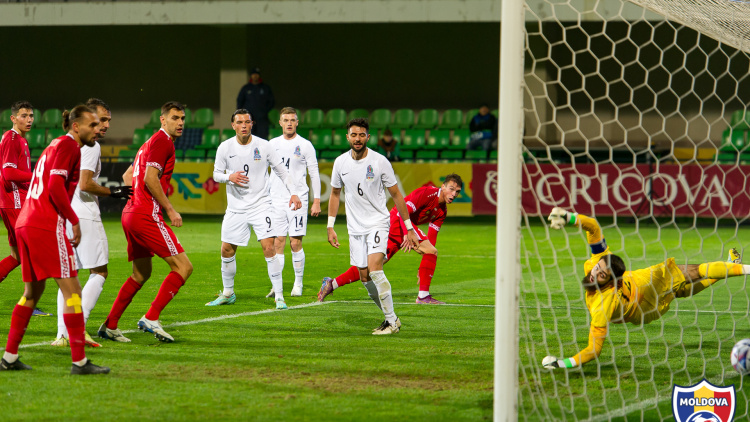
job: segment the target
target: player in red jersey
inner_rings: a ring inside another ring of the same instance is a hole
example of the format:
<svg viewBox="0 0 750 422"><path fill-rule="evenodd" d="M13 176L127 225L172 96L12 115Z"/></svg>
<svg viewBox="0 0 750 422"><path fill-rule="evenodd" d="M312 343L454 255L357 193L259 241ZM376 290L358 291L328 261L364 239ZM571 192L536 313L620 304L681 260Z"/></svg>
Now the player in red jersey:
<svg viewBox="0 0 750 422"><path fill-rule="evenodd" d="M63 293L66 304L63 315L69 335L73 363L71 375L109 374L109 368L95 365L86 358L84 347L84 320L81 305L81 288L77 275L72 247L78 246L81 234L78 218L70 205L70 201L79 179L81 146L92 146L98 133L99 119L93 110L83 104L63 113L63 127L68 133L54 140L44 151L37 163L29 186L28 195L16 223L16 233L25 289L22 297L13 310L10 329L4 355L0 363L0 370L27 370L32 368L18 360L18 349L26 330L35 305L44 291L47 278L54 278ZM73 238L69 241L66 236L66 220L71 222L73 229Z"/></svg>
<svg viewBox="0 0 750 422"><path fill-rule="evenodd" d="M193 271L193 267L178 239L164 222L161 210L165 210L174 227L182 227L182 218L175 210L166 195L175 163L175 139L181 136L185 122L185 107L177 102L168 102L161 107L161 129L150 138L138 151L134 162L122 177L126 185L132 184L132 196L123 210L122 223L128 245L128 259L133 262L133 273L122 286L107 318L97 332L100 337L120 342L130 342L118 327L119 320L137 292L150 277L152 270L152 258L155 254L165 260L171 271L164 280L156 297L148 311L137 323L140 330L154 334L162 342L173 342L174 338L163 329L159 321L160 313L178 292Z"/></svg>
<svg viewBox="0 0 750 422"><path fill-rule="evenodd" d="M419 247L415 250L423 257L419 269L419 293L416 300L416 304L445 304L433 298L429 293L429 289L436 266L437 258L437 251L436 246L437 236L447 214L447 204L452 203L462 190L463 183L459 175L453 173L446 176L444 183L440 188L432 186L424 186L417 189L404 198L408 209L411 221L415 223L415 231L419 239ZM395 207L391 211L389 236L387 248L386 263L398 252L407 231L402 219ZM317 299L321 302L337 288L360 279L360 271L353 266L336 278L324 277ZM429 223L429 228L426 236L416 225ZM378 303L377 297L372 298Z"/></svg>

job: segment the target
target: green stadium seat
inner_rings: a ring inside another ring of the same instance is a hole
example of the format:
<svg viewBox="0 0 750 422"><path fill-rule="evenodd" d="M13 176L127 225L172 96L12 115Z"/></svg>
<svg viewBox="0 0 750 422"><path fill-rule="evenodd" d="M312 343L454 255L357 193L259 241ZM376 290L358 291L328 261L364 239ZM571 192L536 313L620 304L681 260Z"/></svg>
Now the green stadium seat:
<svg viewBox="0 0 750 422"><path fill-rule="evenodd" d="M451 144L449 145L449 149L460 150L465 150L468 145L470 137L470 131L467 129L457 129L459 130L454 130L453 135L451 139Z"/></svg>
<svg viewBox="0 0 750 422"><path fill-rule="evenodd" d="M431 130L426 142L425 148L428 149L440 150L444 150L449 148L451 144L450 131L448 130L443 130L438 129L434 130Z"/></svg>
<svg viewBox="0 0 750 422"><path fill-rule="evenodd" d="M218 129L208 129L203 131L202 136L202 141L200 145L195 148L203 152L208 149L217 149L222 140L221 137L221 131Z"/></svg>
<svg viewBox="0 0 750 422"><path fill-rule="evenodd" d="M494 161L496 162L498 158L498 151L496 150L491 150L489 154L489 160Z"/></svg>
<svg viewBox="0 0 750 422"><path fill-rule="evenodd" d="M338 150L342 150L340 151L346 150L350 148L346 135L347 135L347 129L338 129L333 131L333 135L331 149Z"/></svg>
<svg viewBox="0 0 750 422"><path fill-rule="evenodd" d="M342 154L342 150L322 150L320 158L324 161L333 161L339 156Z"/></svg>
<svg viewBox="0 0 750 422"><path fill-rule="evenodd" d="M185 127L189 127L192 121L192 113L190 109L189 108L185 108Z"/></svg>
<svg viewBox="0 0 750 422"><path fill-rule="evenodd" d="M499 110L497 109L493 109L491 112L491 114L495 116L495 117L499 119Z"/></svg>
<svg viewBox="0 0 750 422"><path fill-rule="evenodd" d="M151 114L149 122L144 125L145 130L146 129L151 129L155 130L160 128L161 126L160 118L161 114L161 109L155 109Z"/></svg>
<svg viewBox="0 0 750 422"><path fill-rule="evenodd" d="M50 145L51 141L66 134L67 133L65 130L61 129L48 129L46 135L45 141L45 145Z"/></svg>
<svg viewBox="0 0 750 422"><path fill-rule="evenodd" d="M747 113L747 110L737 110L732 113L730 120L730 128L738 130L750 130L750 114Z"/></svg>
<svg viewBox="0 0 750 422"><path fill-rule="evenodd" d="M738 158L738 154L745 148L747 147L747 136L750 135L747 130L740 130L728 128L723 132L721 145L716 156L719 162L724 163L736 163Z"/></svg>
<svg viewBox="0 0 750 422"><path fill-rule="evenodd" d="M451 162L455 162L462 161L464 152L461 150L446 150L441 152L440 158L447 161Z"/></svg>
<svg viewBox="0 0 750 422"><path fill-rule="evenodd" d="M369 120L370 115L368 111L365 109L359 108L361 109L355 109L350 111L348 116L348 120L351 120L355 118L364 118Z"/></svg>
<svg viewBox="0 0 750 422"><path fill-rule="evenodd" d="M450 109L445 111L444 110L440 124L438 125L438 129L456 129L460 128L463 123L463 114L461 110L457 109Z"/></svg>
<svg viewBox="0 0 750 422"><path fill-rule="evenodd" d="M465 155L465 159L469 161L486 161L487 157L487 152L483 150L468 150Z"/></svg>
<svg viewBox="0 0 750 422"><path fill-rule="evenodd" d="M407 150L401 149L400 153L400 157L402 161L407 162L413 162L414 160L414 154L415 154L414 150Z"/></svg>
<svg viewBox="0 0 750 422"><path fill-rule="evenodd" d="M125 149L121 149L118 154L118 161L121 162L132 162L135 158L137 154L137 150Z"/></svg>
<svg viewBox="0 0 750 422"><path fill-rule="evenodd" d="M309 109L301 116L299 125L297 129L306 129L306 130L319 128L323 122L324 118L324 112L320 109Z"/></svg>
<svg viewBox="0 0 750 422"><path fill-rule="evenodd" d="M235 136L236 136L236 133L234 129L223 129L221 133L221 140L222 142L226 140Z"/></svg>
<svg viewBox="0 0 750 422"><path fill-rule="evenodd" d="M4 109L0 115L0 127L5 128L10 128L14 125L13 124L10 118L12 116L12 112L11 109Z"/></svg>
<svg viewBox="0 0 750 422"><path fill-rule="evenodd" d="M414 150L423 149L425 146L425 131L417 129L409 129L405 130L403 138L401 140L401 151L408 150Z"/></svg>
<svg viewBox="0 0 750 422"><path fill-rule="evenodd" d="M417 150L416 153L415 158L417 162L432 161L436 161L438 158L438 151L436 150Z"/></svg>
<svg viewBox="0 0 750 422"><path fill-rule="evenodd" d="M368 143L367 144L368 147L372 149L376 148L378 143L379 137L379 130L377 129L372 129L372 127L369 131L370 138Z"/></svg>
<svg viewBox="0 0 750 422"><path fill-rule="evenodd" d="M215 160L217 151L216 149L212 149L207 151L207 156L206 156L208 160Z"/></svg>
<svg viewBox="0 0 750 422"><path fill-rule="evenodd" d="M153 135L154 131L151 129L135 129L132 142L129 146L128 144L128 149L133 150L137 150Z"/></svg>
<svg viewBox="0 0 750 422"><path fill-rule="evenodd" d="M214 124L214 115L213 111L209 108L199 108L193 115L193 119L190 124L191 127L194 127L206 129Z"/></svg>
<svg viewBox="0 0 750 422"><path fill-rule="evenodd" d="M389 126L394 132L399 131L403 129L407 129L411 128L414 124L414 114L413 110L409 109L398 109L394 115L394 120Z"/></svg>
<svg viewBox="0 0 750 422"><path fill-rule="evenodd" d="M268 114L268 118L270 122L270 128L274 128L279 127L280 114L280 110L278 109L271 109Z"/></svg>
<svg viewBox="0 0 750 422"><path fill-rule="evenodd" d="M205 158L205 150L201 149L188 149L190 150L185 150L184 155L184 161L189 162L202 162Z"/></svg>
<svg viewBox="0 0 750 422"><path fill-rule="evenodd" d="M33 159L37 159L41 156L44 151L44 148L37 148L30 150L31 158Z"/></svg>
<svg viewBox="0 0 750 422"><path fill-rule="evenodd" d="M391 120L391 114L390 110L386 109L375 109L370 116L369 123L371 129L385 129L390 126Z"/></svg>
<svg viewBox="0 0 750 422"><path fill-rule="evenodd" d="M329 129L312 129L310 136L310 141L316 149L321 150L327 149L331 148L332 144L332 131Z"/></svg>
<svg viewBox="0 0 750 422"><path fill-rule="evenodd" d="M473 118L473 117L477 115L479 111L478 109L469 109L464 116L464 124L462 128L468 129Z"/></svg>
<svg viewBox="0 0 750 422"><path fill-rule="evenodd" d="M27 140L30 149L37 149L46 147L46 133L44 129L31 129L26 135L25 137Z"/></svg>
<svg viewBox="0 0 750 422"><path fill-rule="evenodd" d="M62 128L62 110L54 108L46 110L42 116L40 124L37 126L40 128Z"/></svg>
<svg viewBox="0 0 750 422"><path fill-rule="evenodd" d="M278 128L273 128L269 129L269 140L283 135L283 128L282 130L279 126Z"/></svg>
<svg viewBox="0 0 750 422"><path fill-rule="evenodd" d="M34 109L34 121L32 124L32 128L40 128L39 124L41 123L43 114L41 110L39 109Z"/></svg>
<svg viewBox="0 0 750 422"><path fill-rule="evenodd" d="M416 129L432 129L438 126L438 111L435 109L423 109L418 113L417 117L417 121L412 128Z"/></svg>
<svg viewBox="0 0 750 422"><path fill-rule="evenodd" d="M345 110L341 109L331 109L326 113L323 121L320 128L340 129L345 127L347 123Z"/></svg>

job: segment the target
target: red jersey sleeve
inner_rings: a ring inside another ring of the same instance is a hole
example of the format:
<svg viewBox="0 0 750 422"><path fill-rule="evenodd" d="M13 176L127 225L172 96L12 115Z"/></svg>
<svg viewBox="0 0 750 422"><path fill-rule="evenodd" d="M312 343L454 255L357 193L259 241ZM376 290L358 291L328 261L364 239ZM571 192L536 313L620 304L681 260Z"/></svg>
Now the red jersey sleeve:
<svg viewBox="0 0 750 422"><path fill-rule="evenodd" d="M80 162L80 150L75 142L60 141L56 152L52 161L47 165L50 170L50 177L57 175L63 176L66 181L71 180Z"/></svg>
<svg viewBox="0 0 750 422"><path fill-rule="evenodd" d="M150 166L156 168L162 173L165 169L170 156L174 154L174 145L168 141L159 141L153 143L149 149L148 154L145 158L146 162L146 166Z"/></svg>

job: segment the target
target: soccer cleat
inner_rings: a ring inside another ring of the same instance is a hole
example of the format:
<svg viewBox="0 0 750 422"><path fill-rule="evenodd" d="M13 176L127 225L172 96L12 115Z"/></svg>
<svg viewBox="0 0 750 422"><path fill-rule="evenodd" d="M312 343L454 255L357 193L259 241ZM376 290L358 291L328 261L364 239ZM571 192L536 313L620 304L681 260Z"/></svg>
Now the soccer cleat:
<svg viewBox="0 0 750 422"><path fill-rule="evenodd" d="M35 308L32 314L32 316L54 316L52 315L54 314L45 312L38 308Z"/></svg>
<svg viewBox="0 0 750 422"><path fill-rule="evenodd" d="M236 301L236 294L232 292L232 295L228 297L223 294L224 293L220 293L218 297L214 300L205 304L205 306L233 305Z"/></svg>
<svg viewBox="0 0 750 422"><path fill-rule="evenodd" d="M125 337L122 332L119 328L115 329L110 329L106 327L106 322L100 326L97 334L101 338L124 343L131 342L131 340Z"/></svg>
<svg viewBox="0 0 750 422"><path fill-rule="evenodd" d="M729 251L728 257L727 261L730 262L737 264L741 264L742 262L742 258L740 254L736 248L731 248Z"/></svg>
<svg viewBox="0 0 750 422"><path fill-rule="evenodd" d="M401 325L399 319L397 318L395 323L392 324L386 320L386 321L371 334L375 335L387 335L397 333L400 331L400 327Z"/></svg>
<svg viewBox="0 0 750 422"><path fill-rule="evenodd" d="M290 296L295 297L301 297L302 295L303 287L304 286L295 284L291 292Z"/></svg>
<svg viewBox="0 0 750 422"><path fill-rule="evenodd" d="M70 374L73 375L84 375L107 374L110 372L110 368L107 367L94 365L91 360L87 360L86 364L82 366L79 366L73 363Z"/></svg>
<svg viewBox="0 0 750 422"><path fill-rule="evenodd" d="M159 340L163 342L174 342L174 338L164 330L158 320L154 321L146 319L144 315L138 322L138 327L141 331L152 333Z"/></svg>
<svg viewBox="0 0 750 422"><path fill-rule="evenodd" d="M0 371L7 370L31 370L32 367L23 363L18 359L12 363L7 362L3 357L0 361Z"/></svg>
<svg viewBox="0 0 750 422"><path fill-rule="evenodd" d="M326 296L330 295L333 291L333 281L335 280L329 277L323 277L322 284L317 296L319 302L323 302Z"/></svg>
<svg viewBox="0 0 750 422"><path fill-rule="evenodd" d="M273 288L273 286L270 291L265 297L268 298L275 298L275 292Z"/></svg>
<svg viewBox="0 0 750 422"><path fill-rule="evenodd" d="M373 328L373 333L374 333L379 330L384 329L382 328L386 326L387 320L384 320L380 325L380 326L374 329ZM395 324L398 329L402 328L401 327L401 322L399 318L397 318Z"/></svg>
<svg viewBox="0 0 750 422"><path fill-rule="evenodd" d="M439 305L444 304L446 303L435 299L430 295L427 296L423 298L421 298L417 297L416 302L416 304L430 304Z"/></svg>
<svg viewBox="0 0 750 422"><path fill-rule="evenodd" d="M275 301L276 305L276 309L279 310L288 309L288 307L283 299L276 299Z"/></svg>
<svg viewBox="0 0 750 422"><path fill-rule="evenodd" d="M94 347L94 348L103 346L101 344L93 340L91 336L87 333L89 332L84 332L85 336L85 345L89 347Z"/></svg>
<svg viewBox="0 0 750 422"><path fill-rule="evenodd" d="M51 343L51 346L64 347L65 347L69 346L69 342L67 338L64 337L60 337Z"/></svg>

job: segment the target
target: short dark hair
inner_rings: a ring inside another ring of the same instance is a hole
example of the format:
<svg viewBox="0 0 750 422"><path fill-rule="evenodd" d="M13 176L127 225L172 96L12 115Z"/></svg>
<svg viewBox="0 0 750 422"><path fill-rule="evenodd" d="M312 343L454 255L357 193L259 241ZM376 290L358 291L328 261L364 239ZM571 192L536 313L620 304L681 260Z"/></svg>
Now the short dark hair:
<svg viewBox="0 0 750 422"><path fill-rule="evenodd" d="M598 291L596 289L603 290L612 284L616 289L619 288L619 283L626 269L624 262L621 257L614 254L609 254L602 257L608 261L607 264L611 271L611 276L609 281L603 286L599 286L596 282L592 283L589 279L591 272L587 273L583 278L582 283L586 291L592 293Z"/></svg>
<svg viewBox="0 0 750 422"><path fill-rule="evenodd" d="M83 104L75 106L72 110L65 110L62 115L63 121L63 130L69 131L73 123L81 119L85 113L95 114L95 111Z"/></svg>
<svg viewBox="0 0 750 422"><path fill-rule="evenodd" d="M33 107L31 103L27 101L18 101L11 105L11 112L13 116L17 115L20 110L23 109L29 109L33 111Z"/></svg>
<svg viewBox="0 0 750 422"><path fill-rule="evenodd" d="M109 106L102 100L97 98L92 97L87 100L86 105L87 106L93 110L97 110L97 107L100 107L104 109L108 112L112 112Z"/></svg>
<svg viewBox="0 0 750 422"><path fill-rule="evenodd" d="M463 184L461 176L455 173L451 173L446 176L444 181L443 184L446 184L452 181L456 183L459 187L463 188Z"/></svg>
<svg viewBox="0 0 750 422"><path fill-rule="evenodd" d="M246 114L250 115L251 121L253 121L253 117L251 113L248 110L244 109L238 109L232 114L231 118L231 122L234 123L235 117L236 115L241 114Z"/></svg>
<svg viewBox="0 0 750 422"><path fill-rule="evenodd" d="M172 110L185 111L186 106L180 103L181 102L173 101L167 101L161 108L161 115L164 116L168 115L171 109Z"/></svg>
<svg viewBox="0 0 750 422"><path fill-rule="evenodd" d="M348 121L347 126L347 132L348 132L350 128L354 126L361 127L365 129L368 134L369 132L369 124L368 119L364 118L355 118Z"/></svg>
<svg viewBox="0 0 750 422"><path fill-rule="evenodd" d="M298 113L296 109L292 107L285 107L281 109L279 114L280 116L286 114L293 114L298 115Z"/></svg>

